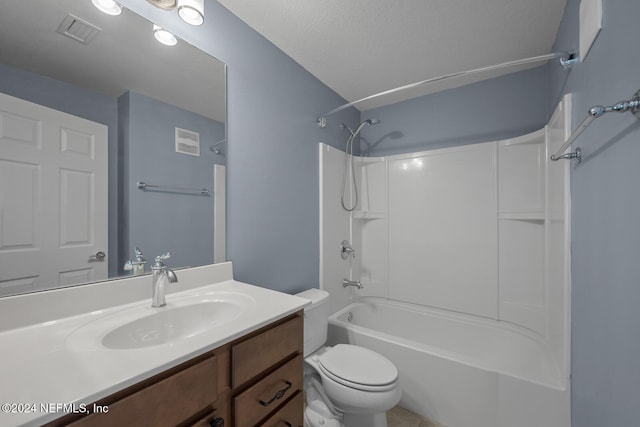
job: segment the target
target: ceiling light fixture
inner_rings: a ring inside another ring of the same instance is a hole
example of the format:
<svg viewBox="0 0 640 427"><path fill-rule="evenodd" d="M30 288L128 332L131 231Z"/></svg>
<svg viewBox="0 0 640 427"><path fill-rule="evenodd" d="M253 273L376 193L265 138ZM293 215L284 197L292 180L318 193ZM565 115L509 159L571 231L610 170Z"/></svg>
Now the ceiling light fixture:
<svg viewBox="0 0 640 427"><path fill-rule="evenodd" d="M204 21L204 0L178 0L178 14L182 20L191 25L202 25Z"/></svg>
<svg viewBox="0 0 640 427"><path fill-rule="evenodd" d="M177 44L177 39L175 35L157 25L154 24L153 29L154 36L159 42L168 46L173 46Z"/></svg>
<svg viewBox="0 0 640 427"><path fill-rule="evenodd" d="M166 10L171 10L175 8L176 6L176 0L147 0L149 3L161 9Z"/></svg>
<svg viewBox="0 0 640 427"><path fill-rule="evenodd" d="M177 7L180 18L187 23L195 26L202 25L204 21L204 0L146 0L151 4L163 10L172 10ZM91 0L95 2L100 0Z"/></svg>
<svg viewBox="0 0 640 427"><path fill-rule="evenodd" d="M117 3L113 0L92 0L92 4L98 9L104 13L111 15L120 15L122 12L122 6Z"/></svg>

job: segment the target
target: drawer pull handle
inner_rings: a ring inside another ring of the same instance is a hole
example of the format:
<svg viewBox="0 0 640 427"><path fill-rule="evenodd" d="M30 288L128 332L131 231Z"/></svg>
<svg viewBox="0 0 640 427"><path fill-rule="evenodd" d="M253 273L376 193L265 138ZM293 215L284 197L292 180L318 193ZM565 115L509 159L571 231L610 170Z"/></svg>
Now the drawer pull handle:
<svg viewBox="0 0 640 427"><path fill-rule="evenodd" d="M259 403L263 406L267 406L271 405L274 401L281 399L285 394L287 390L288 390L292 387L292 383L288 381L284 381L287 385L286 387L281 390L278 391L270 400L266 402L262 400L259 400Z"/></svg>

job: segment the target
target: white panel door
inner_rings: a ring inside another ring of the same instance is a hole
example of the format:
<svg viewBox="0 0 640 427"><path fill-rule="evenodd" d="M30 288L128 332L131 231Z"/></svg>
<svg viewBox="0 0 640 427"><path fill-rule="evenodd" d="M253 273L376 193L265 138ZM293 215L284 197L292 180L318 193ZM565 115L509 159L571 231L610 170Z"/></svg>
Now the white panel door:
<svg viewBox="0 0 640 427"><path fill-rule="evenodd" d="M0 93L0 296L103 279L107 278L107 261L96 254L107 250L107 126Z"/></svg>

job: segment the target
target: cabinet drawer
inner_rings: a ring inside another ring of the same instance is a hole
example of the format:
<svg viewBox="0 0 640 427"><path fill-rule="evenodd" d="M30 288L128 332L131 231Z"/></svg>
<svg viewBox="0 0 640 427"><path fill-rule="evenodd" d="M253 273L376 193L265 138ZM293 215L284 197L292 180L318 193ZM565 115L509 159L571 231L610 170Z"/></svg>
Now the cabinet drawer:
<svg viewBox="0 0 640 427"><path fill-rule="evenodd" d="M303 353L303 319L300 314L292 319L232 347L231 353L232 363L232 387L237 387L287 357L295 353Z"/></svg>
<svg viewBox="0 0 640 427"><path fill-rule="evenodd" d="M302 389L302 383L303 361L302 355L298 355L296 358L290 361L233 399L235 425L238 427L248 427L253 426L267 415L275 410L298 391Z"/></svg>
<svg viewBox="0 0 640 427"><path fill-rule="evenodd" d="M124 398L108 405L108 412L92 414L73 423L69 426L80 427L88 426L95 427L121 425L144 425L157 427L168 426L174 426L178 424L217 400L217 373L218 363L216 355L207 359Z"/></svg>
<svg viewBox="0 0 640 427"><path fill-rule="evenodd" d="M262 427L303 427L303 413L304 409L303 404L303 393L298 391L298 394L288 403L275 414L262 424Z"/></svg>

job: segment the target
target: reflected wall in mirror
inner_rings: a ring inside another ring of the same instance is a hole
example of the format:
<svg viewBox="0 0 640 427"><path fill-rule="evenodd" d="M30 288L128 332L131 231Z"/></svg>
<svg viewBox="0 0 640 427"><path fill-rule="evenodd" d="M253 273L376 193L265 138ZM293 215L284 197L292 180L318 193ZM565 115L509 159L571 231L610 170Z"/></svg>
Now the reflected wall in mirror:
<svg viewBox="0 0 640 427"><path fill-rule="evenodd" d="M224 260L224 173L226 138L226 65L182 41L170 48L155 41L152 23L128 10L115 17L96 10L90 1L66 0L24 0L6 5L0 15L0 297L91 282L134 273L124 268L138 246L146 259L147 274L155 256L171 251L172 258L166 262L173 268L202 265ZM147 183L146 189L138 189L138 182Z"/></svg>

